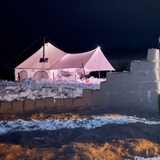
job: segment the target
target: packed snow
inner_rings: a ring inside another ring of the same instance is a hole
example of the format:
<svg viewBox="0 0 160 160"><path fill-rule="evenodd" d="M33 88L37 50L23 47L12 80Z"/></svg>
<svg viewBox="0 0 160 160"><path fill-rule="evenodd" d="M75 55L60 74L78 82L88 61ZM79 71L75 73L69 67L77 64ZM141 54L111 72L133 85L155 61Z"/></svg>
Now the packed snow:
<svg viewBox="0 0 160 160"><path fill-rule="evenodd" d="M46 80L36 81L35 78L27 78L17 83L10 81L5 81L1 80L0 83L0 101L12 101L15 99L19 100L30 99L34 99L32 100L49 97L58 98L71 98L82 97L83 89L91 89L93 90L100 89L100 82L107 80L105 79L99 79L92 77L91 76L89 80L88 78L89 83L85 83L87 82L84 80L80 81L70 80L54 80L50 79Z"/></svg>
<svg viewBox="0 0 160 160"><path fill-rule="evenodd" d="M9 132L20 131L25 131L44 130L56 130L64 128L72 129L76 128L80 128L82 127L88 130L103 126L103 125L115 123L113 124L122 124L135 123L139 122L147 124L152 125L160 124L160 121L148 121L144 118L140 118L129 116L99 116L97 117L84 118L58 119L53 119L55 120L48 119L40 121L41 120L36 120L32 119L31 121L25 121L20 119L12 121L0 121L0 135L5 134Z"/></svg>

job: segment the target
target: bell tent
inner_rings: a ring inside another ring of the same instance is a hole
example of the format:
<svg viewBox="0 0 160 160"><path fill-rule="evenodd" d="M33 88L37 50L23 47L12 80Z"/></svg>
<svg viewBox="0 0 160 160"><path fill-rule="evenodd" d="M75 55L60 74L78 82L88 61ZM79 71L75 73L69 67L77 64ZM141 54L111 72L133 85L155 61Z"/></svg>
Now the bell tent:
<svg viewBox="0 0 160 160"><path fill-rule="evenodd" d="M91 71L100 71L115 70L106 58L99 47L93 50L87 52L71 54L70 53L66 53L63 51L57 48L50 43L46 43L35 53L15 68L15 80L21 80L25 78L28 78L35 77L37 81L43 78L48 79L57 79L67 77L67 78L76 79L76 77L84 74L84 70L88 75ZM44 55L44 48L45 50L45 58Z"/></svg>

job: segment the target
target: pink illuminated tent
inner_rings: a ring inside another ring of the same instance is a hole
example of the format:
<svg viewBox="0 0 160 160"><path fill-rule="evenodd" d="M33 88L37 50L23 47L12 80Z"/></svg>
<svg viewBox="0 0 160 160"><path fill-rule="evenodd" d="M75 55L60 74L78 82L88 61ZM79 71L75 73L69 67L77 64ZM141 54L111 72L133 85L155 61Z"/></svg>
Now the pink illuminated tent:
<svg viewBox="0 0 160 160"><path fill-rule="evenodd" d="M92 71L101 71L114 70L114 69L104 55L99 47L91 51L86 52L82 53L78 53L74 54L66 53L49 43L45 43L45 58L48 60L45 62L40 62L40 60L43 56L43 46L35 53L15 68L15 80L27 78L34 77L38 80L42 78L51 78L49 79L57 78L55 79L61 78L64 76L73 77L71 78L75 79L77 74L83 74L83 72L81 60L82 58L84 69L87 74Z"/></svg>

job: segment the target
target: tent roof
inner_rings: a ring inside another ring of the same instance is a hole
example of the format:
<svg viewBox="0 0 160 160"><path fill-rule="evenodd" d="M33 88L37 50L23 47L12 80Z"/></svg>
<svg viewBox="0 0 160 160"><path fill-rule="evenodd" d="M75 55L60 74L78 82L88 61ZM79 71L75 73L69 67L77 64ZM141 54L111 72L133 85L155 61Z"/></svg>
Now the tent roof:
<svg viewBox="0 0 160 160"><path fill-rule="evenodd" d="M73 54L68 53L65 55L49 68L52 69L57 69L72 68L82 68L81 58L83 60L83 64L85 67L85 65L95 52L96 49L93 50L88 52Z"/></svg>
<svg viewBox="0 0 160 160"><path fill-rule="evenodd" d="M40 58L43 58L43 46L35 53L19 65L15 68L20 69L44 69L44 70L49 68L61 58L66 54L66 53L52 45L53 44L47 43L45 45L45 58L48 58L48 63L40 63Z"/></svg>
<svg viewBox="0 0 160 160"><path fill-rule="evenodd" d="M83 63L85 70L91 71L106 70L114 70L114 69L104 55L99 47L93 50L87 52L81 53L69 54L71 53L66 53L49 43L46 43L45 46L45 58L48 58L48 63L40 63L39 61L43 56L43 46L34 54L27 59L18 66L17 65L16 69L45 69L43 70L52 69L56 69L75 68L82 68L81 59L83 60Z"/></svg>

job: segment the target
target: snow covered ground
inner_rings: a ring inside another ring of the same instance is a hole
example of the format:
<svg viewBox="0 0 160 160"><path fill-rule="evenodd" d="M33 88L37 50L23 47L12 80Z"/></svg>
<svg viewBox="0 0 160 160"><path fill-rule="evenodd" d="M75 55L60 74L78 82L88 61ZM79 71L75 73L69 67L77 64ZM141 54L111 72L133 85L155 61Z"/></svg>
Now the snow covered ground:
<svg viewBox="0 0 160 160"><path fill-rule="evenodd" d="M99 127L103 126L101 125L111 124L113 123L121 125L121 124L136 123L138 122L147 124L151 125L160 124L160 121L149 121L144 118L140 118L131 116L96 116L98 117L82 118L77 118L53 120L48 119L46 120L41 120L43 121L37 120L25 121L20 119L12 121L0 121L0 135L12 132L19 131L26 131L45 130L57 130L62 128L66 128L70 129L83 127L87 129L88 130L93 129ZM134 156L134 160L160 160L160 157L145 158L136 156L135 158ZM45 137L34 137L34 139L42 139Z"/></svg>
<svg viewBox="0 0 160 160"><path fill-rule="evenodd" d="M23 100L27 98L30 99L36 99L49 97L60 98L70 98L81 97L84 89L94 89L92 90L100 89L100 82L105 81L105 79L96 79L92 77L89 79L89 83L86 83L86 81L58 80L60 81L46 80L42 80L41 82L37 82L34 78L29 79L25 79L18 83L10 81L4 81L0 80L0 101L13 101L14 99ZM12 121L0 121L0 135L2 135L10 132L21 131L45 130L55 130L63 128L76 128L83 127L87 129L93 129L99 127L103 125L115 123L120 125L122 124L135 123L139 122L144 123L151 125L160 124L160 121L148 121L143 118L134 117L130 116L100 116L98 117L82 118L60 119L48 119L41 121L33 120L29 121L25 121L20 119ZM134 160L160 160L160 157L147 158L139 157L135 157ZM39 138L38 136L34 139Z"/></svg>
<svg viewBox="0 0 160 160"><path fill-rule="evenodd" d="M25 121L20 119L12 121L0 121L0 135L5 134L9 132L20 131L25 131L44 130L55 130L59 129L66 128L70 129L83 127L89 130L89 129L93 129L99 127L100 127L103 125L115 123L116 124L122 124L135 123L139 122L152 125L159 124L160 124L160 121L149 121L144 118L141 118L129 116L96 116L98 117L84 118L80 118L62 119L56 119L54 120L48 119L40 121L38 120Z"/></svg>
<svg viewBox="0 0 160 160"><path fill-rule="evenodd" d="M87 82L85 80L81 81L69 80L61 80L55 81L50 79L46 80L43 80L39 82L34 79L35 78L25 79L17 83L10 81L0 81L0 101L4 101L4 100L8 101L12 101L15 99L21 100L28 99L37 99L49 97L60 98L71 98L82 97L82 93L84 88L87 89L94 89L92 90L100 89L100 82L105 81L105 79L97 79L92 77L89 79L89 83L85 83Z"/></svg>
<svg viewBox="0 0 160 160"><path fill-rule="evenodd" d="M149 158L145 158L136 156L135 158L134 156L134 160L160 160L160 156L156 157Z"/></svg>

